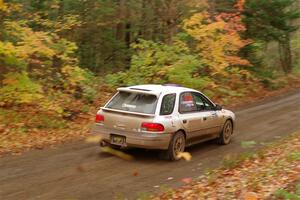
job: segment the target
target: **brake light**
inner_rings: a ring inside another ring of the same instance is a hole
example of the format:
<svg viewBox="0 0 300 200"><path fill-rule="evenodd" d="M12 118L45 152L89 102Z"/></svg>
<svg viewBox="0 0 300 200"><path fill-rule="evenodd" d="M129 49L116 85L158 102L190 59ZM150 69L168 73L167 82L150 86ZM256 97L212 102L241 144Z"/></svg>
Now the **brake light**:
<svg viewBox="0 0 300 200"><path fill-rule="evenodd" d="M144 124L143 122L141 126L142 130L143 130L155 132L160 132L164 131L164 126L162 124L156 123L148 123L144 122Z"/></svg>
<svg viewBox="0 0 300 200"><path fill-rule="evenodd" d="M100 114L97 114L95 120L96 123L99 123L104 121L104 116Z"/></svg>

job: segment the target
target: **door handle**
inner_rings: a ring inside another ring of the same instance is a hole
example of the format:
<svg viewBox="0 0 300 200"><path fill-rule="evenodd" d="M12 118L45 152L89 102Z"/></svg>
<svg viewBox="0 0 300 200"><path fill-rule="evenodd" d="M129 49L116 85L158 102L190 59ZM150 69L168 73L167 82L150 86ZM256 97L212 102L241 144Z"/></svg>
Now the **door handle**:
<svg viewBox="0 0 300 200"><path fill-rule="evenodd" d="M207 120L207 117L203 117L203 120Z"/></svg>
<svg viewBox="0 0 300 200"><path fill-rule="evenodd" d="M217 116L217 113L212 113L213 118L214 117Z"/></svg>
<svg viewBox="0 0 300 200"><path fill-rule="evenodd" d="M187 120L184 119L182 122L185 123L187 123Z"/></svg>

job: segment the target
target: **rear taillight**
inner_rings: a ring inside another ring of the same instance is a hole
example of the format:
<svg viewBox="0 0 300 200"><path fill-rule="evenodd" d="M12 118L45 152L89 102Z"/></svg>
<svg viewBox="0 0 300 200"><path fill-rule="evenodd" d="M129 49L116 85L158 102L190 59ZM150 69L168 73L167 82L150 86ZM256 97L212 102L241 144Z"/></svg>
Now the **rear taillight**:
<svg viewBox="0 0 300 200"><path fill-rule="evenodd" d="M104 116L100 114L97 114L95 120L96 123L100 123L104 121Z"/></svg>
<svg viewBox="0 0 300 200"><path fill-rule="evenodd" d="M162 124L156 123L148 123L144 122L143 124L142 122L141 128L142 130L156 132L160 132L164 131L164 126Z"/></svg>

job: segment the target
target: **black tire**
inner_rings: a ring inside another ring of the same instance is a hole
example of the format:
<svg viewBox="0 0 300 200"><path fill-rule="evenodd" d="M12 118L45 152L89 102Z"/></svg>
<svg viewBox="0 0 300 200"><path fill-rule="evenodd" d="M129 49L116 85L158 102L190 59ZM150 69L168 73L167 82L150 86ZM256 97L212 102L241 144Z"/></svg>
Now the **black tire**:
<svg viewBox="0 0 300 200"><path fill-rule="evenodd" d="M226 120L226 122L225 122L221 133L220 134L220 135L217 141L218 143L218 144L222 145L226 145L230 143L233 132L233 124L231 120Z"/></svg>
<svg viewBox="0 0 300 200"><path fill-rule="evenodd" d="M177 153L180 152L184 152L185 146L185 136L183 132L179 131L174 134L169 144L168 150L164 151L163 154L165 159L172 161L179 160L178 156L177 158Z"/></svg>

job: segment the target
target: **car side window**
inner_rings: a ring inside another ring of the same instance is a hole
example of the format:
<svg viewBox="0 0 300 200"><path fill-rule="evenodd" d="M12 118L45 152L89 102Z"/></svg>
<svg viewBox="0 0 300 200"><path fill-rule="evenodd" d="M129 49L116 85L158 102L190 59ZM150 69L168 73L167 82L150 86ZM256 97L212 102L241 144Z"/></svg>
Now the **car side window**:
<svg viewBox="0 0 300 200"><path fill-rule="evenodd" d="M205 109L205 103L202 98L201 94L193 92L192 94L194 99L195 99L195 100L197 111L204 111Z"/></svg>
<svg viewBox="0 0 300 200"><path fill-rule="evenodd" d="M162 100L160 112L160 115L168 115L172 114L174 108L176 96L176 94L168 94L164 96Z"/></svg>
<svg viewBox="0 0 300 200"><path fill-rule="evenodd" d="M198 100L198 98L201 99L202 103L201 104L202 108L201 106L201 110L212 110L214 109L214 105L205 97L201 94L199 93L193 93L197 98Z"/></svg>
<svg viewBox="0 0 300 200"><path fill-rule="evenodd" d="M196 103L193 96L191 92L185 92L180 95L179 108L179 112L182 113L193 112L197 111L197 108Z"/></svg>
<svg viewBox="0 0 300 200"><path fill-rule="evenodd" d="M213 110L214 107L212 103L206 98L201 94L199 93L193 92L193 97L195 101L197 109L197 111L202 111Z"/></svg>

